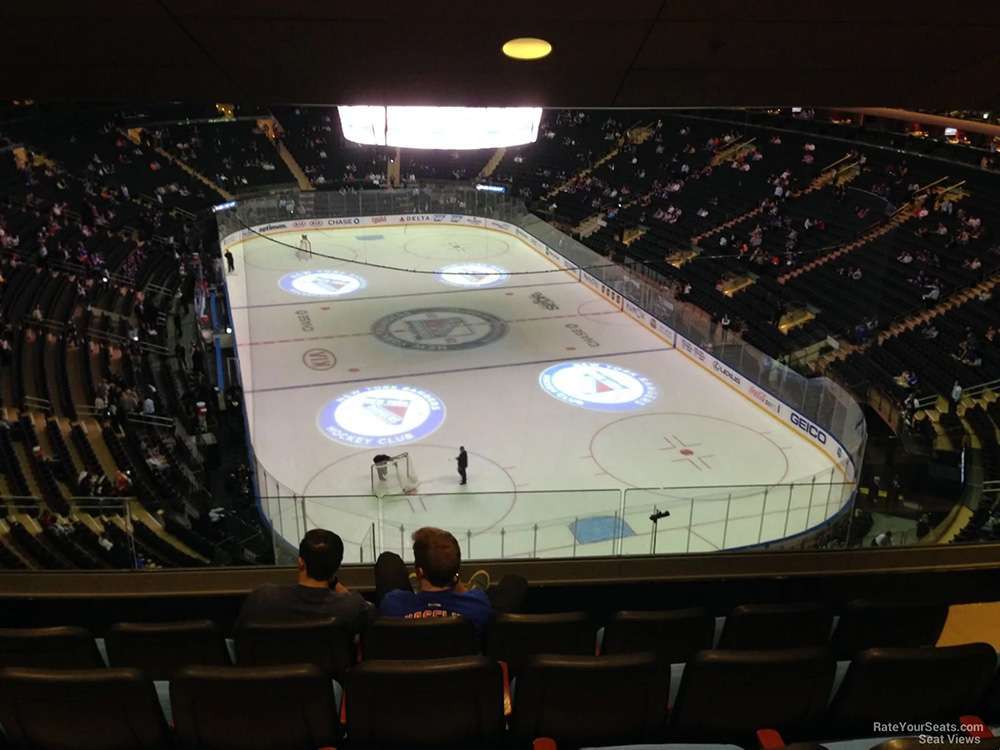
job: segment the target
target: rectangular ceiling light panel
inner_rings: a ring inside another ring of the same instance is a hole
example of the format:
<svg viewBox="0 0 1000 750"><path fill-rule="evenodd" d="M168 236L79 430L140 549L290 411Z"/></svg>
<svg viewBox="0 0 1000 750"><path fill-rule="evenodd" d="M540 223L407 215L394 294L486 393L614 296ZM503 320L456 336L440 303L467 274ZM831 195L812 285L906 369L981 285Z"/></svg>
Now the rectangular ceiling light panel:
<svg viewBox="0 0 1000 750"><path fill-rule="evenodd" d="M344 135L349 140L360 144L423 149L477 149L505 147L534 142L537 138L542 109L538 108L491 108L394 106L339 106L338 110Z"/></svg>

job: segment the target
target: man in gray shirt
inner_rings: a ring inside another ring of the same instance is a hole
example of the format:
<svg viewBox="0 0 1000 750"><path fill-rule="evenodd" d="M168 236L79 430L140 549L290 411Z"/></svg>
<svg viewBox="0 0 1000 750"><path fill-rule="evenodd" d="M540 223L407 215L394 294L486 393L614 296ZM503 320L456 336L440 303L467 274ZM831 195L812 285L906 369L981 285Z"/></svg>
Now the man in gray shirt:
<svg viewBox="0 0 1000 750"><path fill-rule="evenodd" d="M308 531L300 543L298 562L298 583L290 585L266 584L256 589L246 598L236 623L236 629L251 623L277 623L329 617L335 617L350 626L353 631L359 632L374 615L374 608L361 595L348 589L335 578L343 558L344 548L342 539L336 534L323 528Z"/></svg>

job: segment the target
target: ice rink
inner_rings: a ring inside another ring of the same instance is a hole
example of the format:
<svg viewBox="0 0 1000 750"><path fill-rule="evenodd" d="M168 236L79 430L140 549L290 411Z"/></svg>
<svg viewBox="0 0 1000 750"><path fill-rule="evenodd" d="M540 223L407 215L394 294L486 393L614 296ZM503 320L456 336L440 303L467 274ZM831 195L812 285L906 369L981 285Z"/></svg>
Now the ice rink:
<svg viewBox="0 0 1000 750"><path fill-rule="evenodd" d="M653 508L672 513L658 523L657 552L707 551L742 546L799 533L836 513L845 497L828 482L844 480L826 454L612 304L514 236L490 229L453 225L373 226L307 230L314 251L340 260L297 252L300 231L280 231L231 244L236 267L227 280L252 441L258 462L289 491L304 496L308 525L335 529L347 542L347 561L359 560L359 545L375 536L381 549L406 549L410 531L426 524L448 528L459 537L466 558L646 553L650 550ZM410 454L419 482L418 495L374 498L371 483L372 456ZM301 528L292 521L304 503L288 500L279 515L270 504L275 528L296 545ZM468 484L460 487L455 460L460 444L469 450Z"/></svg>

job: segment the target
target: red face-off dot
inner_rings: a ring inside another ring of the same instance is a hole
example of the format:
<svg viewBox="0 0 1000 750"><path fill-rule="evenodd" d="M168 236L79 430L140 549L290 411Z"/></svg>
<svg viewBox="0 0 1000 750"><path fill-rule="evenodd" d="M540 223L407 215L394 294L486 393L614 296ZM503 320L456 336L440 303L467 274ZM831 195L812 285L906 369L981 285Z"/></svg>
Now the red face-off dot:
<svg viewBox="0 0 1000 750"><path fill-rule="evenodd" d="M360 369L358 368L349 368L349 372L356 373L356 372L360 372Z"/></svg>
<svg viewBox="0 0 1000 750"><path fill-rule="evenodd" d="M694 455L694 451L690 449L686 448L684 448L680 450L680 454L685 456L689 456Z"/></svg>

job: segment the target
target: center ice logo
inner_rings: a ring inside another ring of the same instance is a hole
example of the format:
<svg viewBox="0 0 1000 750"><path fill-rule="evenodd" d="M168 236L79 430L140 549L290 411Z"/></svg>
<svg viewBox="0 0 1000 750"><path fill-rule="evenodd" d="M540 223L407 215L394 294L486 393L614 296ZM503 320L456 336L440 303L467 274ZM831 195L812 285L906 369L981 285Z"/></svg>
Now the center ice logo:
<svg viewBox="0 0 1000 750"><path fill-rule="evenodd" d="M493 315L476 310L440 307L402 311L388 315L376 321L372 328L373 335L383 342L403 348L427 351L448 351L468 349L492 343L505 335L507 328L505 321Z"/></svg>
<svg viewBox="0 0 1000 750"><path fill-rule="evenodd" d="M410 386L378 385L361 388L345 394L325 405L318 416L318 426L325 436L342 444L359 447L391 446L418 440L434 432L445 420L445 408L439 398L427 391Z"/></svg>
<svg viewBox="0 0 1000 750"><path fill-rule="evenodd" d="M637 373L608 363L592 362L568 362L555 365L544 370L539 377L539 384L546 393L569 404L595 410L614 411L636 409L647 405L657 398L657 389L649 379Z"/></svg>
<svg viewBox="0 0 1000 750"><path fill-rule="evenodd" d="M500 283L509 278L509 273L504 269L494 265L482 263L460 263L446 266L438 270L437 276L440 281L450 285L476 288L492 286Z"/></svg>
<svg viewBox="0 0 1000 750"><path fill-rule="evenodd" d="M280 289L297 295L321 297L341 296L353 293L365 287L365 280L361 277L351 273L332 270L313 270L288 273L278 281Z"/></svg>

